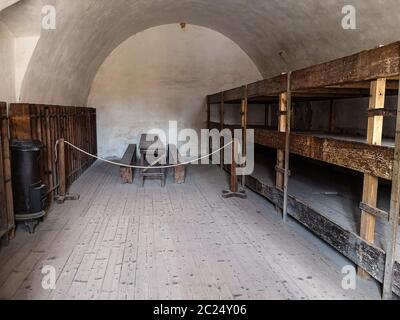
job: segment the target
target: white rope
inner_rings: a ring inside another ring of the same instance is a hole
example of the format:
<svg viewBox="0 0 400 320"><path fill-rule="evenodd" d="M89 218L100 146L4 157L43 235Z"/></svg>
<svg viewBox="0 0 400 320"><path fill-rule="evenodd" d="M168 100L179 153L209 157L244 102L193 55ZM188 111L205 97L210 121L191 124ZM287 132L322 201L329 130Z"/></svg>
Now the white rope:
<svg viewBox="0 0 400 320"><path fill-rule="evenodd" d="M91 154L69 142L65 140L64 139L64 143L68 145L82 153L87 155L98 160L120 167L136 169L148 170L154 167L154 165L160 161L160 159L159 159L154 163L149 166L145 167L144 166L126 165L117 162L111 161L95 155ZM186 165L203 160L203 159L208 158L220 152L225 149L233 143L233 141L232 141L215 151L209 154L199 158L179 164L163 166L157 166L157 169L165 169L172 168L184 165ZM57 163L57 159L59 140L57 140L55 146L56 161Z"/></svg>

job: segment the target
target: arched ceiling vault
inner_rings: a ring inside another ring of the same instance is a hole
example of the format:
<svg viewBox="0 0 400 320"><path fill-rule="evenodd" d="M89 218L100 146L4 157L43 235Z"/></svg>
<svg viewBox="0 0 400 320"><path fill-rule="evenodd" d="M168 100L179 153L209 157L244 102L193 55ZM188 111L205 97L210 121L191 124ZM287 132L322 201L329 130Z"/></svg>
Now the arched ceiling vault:
<svg viewBox="0 0 400 320"><path fill-rule="evenodd" d="M131 36L148 28L165 24L184 22L207 27L223 34L231 39L243 49L255 63L265 77L272 76L283 72L328 60L400 39L400 32L398 27L400 20L400 11L397 0L253 0L81 0L77 1L61 0L46 0L45 4L53 4L57 10L57 30L41 31L41 36L31 60L24 80L20 100L32 102L82 105L86 103L90 88L97 71L105 59L118 45ZM40 8L44 1L40 0L23 0L1 13L0 19L13 29L13 17L18 16L18 11L35 8ZM349 4L354 5L357 11L357 30L345 30L341 27L342 7ZM18 27L20 33L21 23Z"/></svg>

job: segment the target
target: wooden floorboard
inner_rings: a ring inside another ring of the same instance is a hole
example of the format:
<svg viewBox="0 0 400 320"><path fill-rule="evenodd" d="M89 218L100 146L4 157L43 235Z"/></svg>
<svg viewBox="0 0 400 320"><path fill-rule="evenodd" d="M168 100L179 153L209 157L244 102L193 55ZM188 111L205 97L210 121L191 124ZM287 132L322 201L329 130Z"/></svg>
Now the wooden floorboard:
<svg viewBox="0 0 400 320"><path fill-rule="evenodd" d="M341 267L348 262L294 222L284 225L272 206L264 199L250 192L248 200L222 199L221 192L228 184L228 176L215 166L193 166L189 168L186 185L174 185L170 175L166 188L161 188L156 181L147 181L144 189L137 184L124 185L119 182L118 169L98 162L84 174L72 187L71 192L81 194L81 200L58 205L54 204L46 220L40 225L36 234L30 236L22 229L18 230L16 239L0 252L0 298L5 299L379 299L379 291L373 282L360 281L356 291L344 291L341 287L342 278ZM46 265L54 266L57 273L56 290L49 291L42 288L42 268Z"/></svg>

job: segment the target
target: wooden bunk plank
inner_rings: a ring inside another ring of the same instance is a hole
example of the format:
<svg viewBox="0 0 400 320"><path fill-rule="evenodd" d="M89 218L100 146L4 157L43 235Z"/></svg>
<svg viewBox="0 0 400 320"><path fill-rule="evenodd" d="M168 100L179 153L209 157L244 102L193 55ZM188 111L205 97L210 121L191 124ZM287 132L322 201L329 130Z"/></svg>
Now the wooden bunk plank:
<svg viewBox="0 0 400 320"><path fill-rule="evenodd" d="M385 252L381 249L367 242L354 233L344 229L324 216L319 212L293 196L289 196L288 203L288 214L338 251L357 265L361 267L369 273L373 278L382 283L384 278ZM276 205L281 208L283 207L283 192L273 187L267 185L263 183L254 176L251 176L246 178L246 186L257 193L263 196ZM400 265L397 260L394 264L393 291L400 296Z"/></svg>
<svg viewBox="0 0 400 320"><path fill-rule="evenodd" d="M226 91L225 90L223 94L224 102L238 102L242 100L243 98L243 87L238 87Z"/></svg>
<svg viewBox="0 0 400 320"><path fill-rule="evenodd" d="M293 91L310 88L316 88L369 80L374 80L380 78L386 78L398 76L400 73L400 41L392 44L378 48L362 52L349 56L296 71L292 73L291 87Z"/></svg>
<svg viewBox="0 0 400 320"><path fill-rule="evenodd" d="M277 97L278 95L287 91L287 74L283 74L272 78L262 80L248 85L248 98L262 97L275 96Z"/></svg>
<svg viewBox="0 0 400 320"><path fill-rule="evenodd" d="M393 148L382 146L376 146L358 142L343 140L338 140L330 138L325 138L304 134L296 133L292 133L290 151L295 154L361 172L385 179L391 180L393 164L394 152ZM267 147L275 149L284 149L285 143L285 134L258 128L255 132L255 143Z"/></svg>
<svg viewBox="0 0 400 320"><path fill-rule="evenodd" d="M214 94L207 96L208 102L211 104L219 104L220 102L221 93L218 93Z"/></svg>

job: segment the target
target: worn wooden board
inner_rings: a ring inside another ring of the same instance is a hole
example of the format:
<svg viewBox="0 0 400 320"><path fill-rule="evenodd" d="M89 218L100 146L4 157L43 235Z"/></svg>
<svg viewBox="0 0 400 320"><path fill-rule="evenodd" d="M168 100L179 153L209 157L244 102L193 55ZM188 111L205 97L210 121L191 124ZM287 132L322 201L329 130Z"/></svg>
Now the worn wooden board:
<svg viewBox="0 0 400 320"><path fill-rule="evenodd" d="M14 217L14 212L12 188L11 171L10 151L9 144L9 125L7 113L7 106L5 102L0 102L0 155L0 172L1 180L0 184L1 194L1 207L0 220L2 221L0 228L3 232L3 235L7 235L9 239L14 237L15 224Z"/></svg>
<svg viewBox="0 0 400 320"><path fill-rule="evenodd" d="M289 196L288 203L288 214L295 219L357 265L361 267L382 284L384 275L385 258L386 254L383 250L367 242L354 233L344 229L327 218L322 214L293 196ZM283 206L283 192L273 187L267 185L263 183L255 177L251 176L246 178L246 186L266 198L281 209ZM400 265L398 261L395 264L393 291L400 296Z"/></svg>
<svg viewBox="0 0 400 320"><path fill-rule="evenodd" d="M187 166L183 165L181 165L174 168L174 182L177 184L181 184L185 183L186 179L186 174Z"/></svg>
<svg viewBox="0 0 400 320"><path fill-rule="evenodd" d="M123 165L129 165L127 166L133 165L136 163L136 159L137 145L135 144L130 144L127 149L123 157L120 162ZM120 175L122 183L125 184L125 183L132 184L134 180L134 170L133 168L121 166L120 169Z"/></svg>
<svg viewBox="0 0 400 320"><path fill-rule="evenodd" d="M296 71L292 73L291 89L294 91L302 89L324 87L368 80L374 80L380 78L388 78L400 75L400 41L392 44L378 48L361 52L356 54Z"/></svg>
<svg viewBox="0 0 400 320"><path fill-rule="evenodd" d="M290 149L292 153L309 158L340 166L368 174L385 179L390 180L392 176L392 172L394 153L394 149L386 146L376 146L358 142L345 140L339 140L331 138L324 138L307 134L292 133ZM285 134L283 133L261 129L255 130L255 143L271 148L278 149L283 149L285 144Z"/></svg>
<svg viewBox="0 0 400 320"><path fill-rule="evenodd" d="M261 97L276 96L287 91L287 74L283 74L272 78L262 80L248 85L247 88L248 98L250 99L256 97Z"/></svg>

